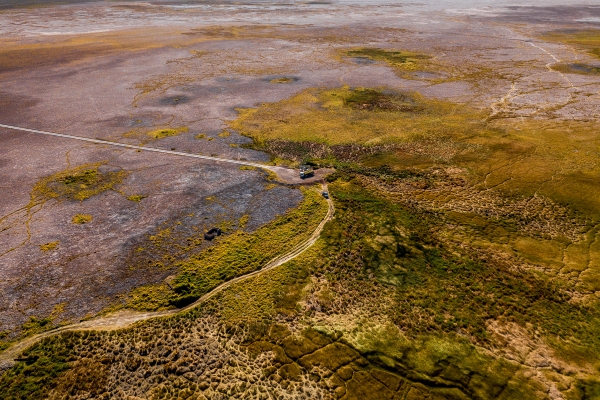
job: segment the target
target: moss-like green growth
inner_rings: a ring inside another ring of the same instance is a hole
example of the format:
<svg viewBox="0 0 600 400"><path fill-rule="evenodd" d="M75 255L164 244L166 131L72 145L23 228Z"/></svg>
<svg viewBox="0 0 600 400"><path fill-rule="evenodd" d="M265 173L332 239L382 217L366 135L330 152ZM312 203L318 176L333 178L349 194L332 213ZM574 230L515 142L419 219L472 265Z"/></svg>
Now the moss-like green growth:
<svg viewBox="0 0 600 400"><path fill-rule="evenodd" d="M242 229L246 226L250 218L250 215L246 214L240 218L240 219L238 223L238 227Z"/></svg>
<svg viewBox="0 0 600 400"><path fill-rule="evenodd" d="M142 195L131 195L126 198L129 200L135 202L139 202L143 199L147 197L148 196Z"/></svg>
<svg viewBox="0 0 600 400"><path fill-rule="evenodd" d="M598 58L600 58L600 29L586 29L582 30L560 30L548 32L542 36L542 39L555 42L559 42L569 44L581 49Z"/></svg>
<svg viewBox="0 0 600 400"><path fill-rule="evenodd" d="M159 139L163 138L177 135L184 132L188 132L189 130L190 129L186 126L182 126L184 127L172 128L163 128L147 132L147 135L155 139Z"/></svg>
<svg viewBox="0 0 600 400"><path fill-rule="evenodd" d="M92 221L93 218L92 215L88 214L76 214L72 219L72 223L77 224L85 224Z"/></svg>
<svg viewBox="0 0 600 400"><path fill-rule="evenodd" d="M31 195L31 204L37 204L52 199L69 199L82 201L86 199L112 189L117 185L121 183L127 173L123 170L102 172L98 169L105 163L94 163L82 165L62 171L42 179L35 185Z"/></svg>
<svg viewBox="0 0 600 400"><path fill-rule="evenodd" d="M29 320L22 325L21 329L21 333L23 337L45 331L52 327L53 322L51 317L43 318L37 318L32 316Z"/></svg>
<svg viewBox="0 0 600 400"><path fill-rule="evenodd" d="M58 337L52 337L44 340L26 353L23 361L18 362L15 366L0 377L0 393L2 393L2 398L7 400L28 399L41 399L46 398L54 383L57 377L66 372L69 368L68 360L69 348L69 344L64 342Z"/></svg>
<svg viewBox="0 0 600 400"><path fill-rule="evenodd" d="M40 245L40 250L45 252L54 250L58 247L59 243L59 241L52 241L54 242L50 242Z"/></svg>
<svg viewBox="0 0 600 400"><path fill-rule="evenodd" d="M377 48L359 48L357 49L347 50L342 53L343 56L354 58L384 62L393 68L398 75L404 78L412 78L415 71L428 71L431 67L431 56L407 51L389 50Z"/></svg>
<svg viewBox="0 0 600 400"><path fill-rule="evenodd" d="M393 111L416 112L423 110L423 106L419 104L414 94L405 93L385 92L380 90L359 88L354 90L347 96L343 100L346 106L361 110L382 111Z"/></svg>
<svg viewBox="0 0 600 400"><path fill-rule="evenodd" d="M291 83L297 81L293 78L287 77L281 77L277 78L274 78L269 81L270 83L277 84L284 84Z"/></svg>
<svg viewBox="0 0 600 400"><path fill-rule="evenodd" d="M423 60L430 59L430 56L407 51L403 51L389 50L377 48L360 48L346 51L346 55L350 57L365 58L372 59L370 60L384 61L396 66L414 66L417 62L417 60Z"/></svg>
<svg viewBox="0 0 600 400"><path fill-rule="evenodd" d="M257 170L257 167L252 166L248 166L244 165L238 168L241 170Z"/></svg>

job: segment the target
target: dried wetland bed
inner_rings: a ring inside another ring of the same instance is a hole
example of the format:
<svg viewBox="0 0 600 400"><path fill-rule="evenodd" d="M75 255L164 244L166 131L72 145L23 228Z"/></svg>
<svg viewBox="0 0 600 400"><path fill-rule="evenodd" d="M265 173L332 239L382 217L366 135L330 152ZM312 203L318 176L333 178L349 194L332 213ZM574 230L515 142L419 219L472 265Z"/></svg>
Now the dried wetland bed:
<svg viewBox="0 0 600 400"><path fill-rule="evenodd" d="M600 399L600 177L598 124L600 116L600 8L588 5L532 4L484 1L476 7L457 0L417 3L389 1L267 2L220 2L4 2L0 7L0 124L102 140L94 143L0 127L0 397L8 399L269 399ZM292 169L311 164L316 176L303 182ZM143 150L143 146L209 157L201 159ZM215 161L214 157L247 162L248 166ZM111 141L142 148L117 147Z"/></svg>

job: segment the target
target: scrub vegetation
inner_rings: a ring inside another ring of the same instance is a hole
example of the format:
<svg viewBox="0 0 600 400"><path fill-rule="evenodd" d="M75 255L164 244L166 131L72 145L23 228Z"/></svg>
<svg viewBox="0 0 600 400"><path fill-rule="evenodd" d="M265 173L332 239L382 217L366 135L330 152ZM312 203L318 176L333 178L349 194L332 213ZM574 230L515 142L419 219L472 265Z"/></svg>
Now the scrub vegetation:
<svg viewBox="0 0 600 400"><path fill-rule="evenodd" d="M116 185L120 184L127 174L125 171L120 170L116 171L104 170L99 169L106 163L95 163L91 164L85 164L59 172L42 179L35 185L31 195L31 204L37 204L52 199L66 199L82 201L106 191L114 189Z"/></svg>
<svg viewBox="0 0 600 400"><path fill-rule="evenodd" d="M73 216L72 221L75 224L85 224L91 222L93 218L92 215L88 214L75 214L77 215Z"/></svg>
<svg viewBox="0 0 600 400"><path fill-rule="evenodd" d="M359 49L346 50L342 52L342 55L350 58L385 62L395 70L398 75L404 78L410 78L414 77L413 72L418 71L426 71L431 69L432 65L431 61L432 57L428 55L413 52L375 48L357 48Z"/></svg>
<svg viewBox="0 0 600 400"><path fill-rule="evenodd" d="M464 105L384 88L309 89L279 102L242 110L229 127L255 140L253 146L288 164L308 163L315 167L336 167L327 178L336 213L312 248L279 267L236 283L188 311L166 318L152 319L115 332L69 332L42 340L24 353L18 364L0 378L0 390L10 398L61 398L66 393L97 398L111 398L125 395L150 398L277 398L303 396L310 398L419 399L543 399L556 392L566 399L596 398L600 392L600 248L597 244L600 197L596 185L600 168L595 150L599 144L594 123L578 121L507 120L489 119L489 113ZM215 239L213 245L195 253L188 250L202 246L201 231L184 246L172 246L173 227L165 225L148 239L164 253L153 267L176 272L160 283L135 288L125 300L125 307L145 312L186 307L226 281L262 268L271 260L307 239L326 214L326 201L315 189L304 189L305 198L299 206L251 233L245 232L247 214L219 226L225 234ZM58 197L84 196L63 188L103 188L98 167L83 166L47 181ZM409 53L359 49L345 55L386 62L406 72L430 59Z"/></svg>
<svg viewBox="0 0 600 400"><path fill-rule="evenodd" d="M327 179L337 213L314 246L290 262L227 288L197 307L173 317L148 321L122 331L98 333L69 333L45 340L26 352L24 360L0 381L6 393L31 393L35 398L84 389L101 399L124 389L131 395L155 398L232 396L255 398L260 392L277 398L285 392L325 398L385 398L514 399L544 398L548 390L556 390L568 399L594 398L600 389L600 302L595 294L600 290L600 249L596 246L598 200L593 178L599 169L593 153L585 150L598 145L592 125L582 122L545 124L539 121L523 121L518 124L486 120L485 114L465 106L381 88L309 89L287 100L242 111L230 127L254 139L256 148L270 152L274 158L337 168ZM244 217L221 227L226 234L210 247L179 261L171 254L177 273L161 283L132 290L125 306L139 310L158 310L187 306L223 282L263 267L266 263L307 238L326 213L326 203L318 192L307 188L304 201L295 209L250 234L243 231ZM172 232L167 225L151 239L166 245ZM26 371L38 362L40 377ZM100 374L87 373L94 367Z"/></svg>
<svg viewBox="0 0 600 400"><path fill-rule="evenodd" d="M596 58L600 58L600 29L571 30L560 30L548 32L542 36L542 40L565 43L585 51Z"/></svg>
<svg viewBox="0 0 600 400"><path fill-rule="evenodd" d="M290 140L296 142L310 142L337 145L359 144L372 146L378 144L399 143L421 139L433 141L439 141L453 137L457 139L468 139L476 130L484 134L490 129L483 124L484 115L468 107L453 103L427 99L416 93L405 93L382 89L358 88L343 87L329 90L308 89L293 97L274 104L266 104L262 107L238 110L241 116L230 124L232 128L255 139L258 144L271 140Z"/></svg>
<svg viewBox="0 0 600 400"><path fill-rule="evenodd" d="M238 224L240 229L220 239L216 245L180 263L177 267L178 274L166 285L143 286L133 291L127 305L132 308L140 310L156 310L174 306L181 307L190 304L222 283L235 277L260 269L272 259L297 245L309 237L324 217L327 209L325 200L314 190L304 190L305 198L297 208L279 217L251 234L245 233L242 229L247 222L247 216L241 218ZM229 229L224 226L220 228L226 233Z"/></svg>
<svg viewBox="0 0 600 400"><path fill-rule="evenodd" d="M174 136L184 132L188 132L189 128L187 127L180 127L178 128L166 128L154 130L147 133L148 136L155 139L159 139L171 136Z"/></svg>

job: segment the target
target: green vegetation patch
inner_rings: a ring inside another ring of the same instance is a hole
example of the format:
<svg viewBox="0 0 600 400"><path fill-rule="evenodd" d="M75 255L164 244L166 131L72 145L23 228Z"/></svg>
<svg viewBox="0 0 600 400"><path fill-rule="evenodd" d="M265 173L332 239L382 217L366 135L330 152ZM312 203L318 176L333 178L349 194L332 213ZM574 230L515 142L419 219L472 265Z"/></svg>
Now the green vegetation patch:
<svg viewBox="0 0 600 400"><path fill-rule="evenodd" d="M40 250L45 252L54 250L58 247L59 243L59 241L52 241L54 242L50 242L40 245Z"/></svg>
<svg viewBox="0 0 600 400"><path fill-rule="evenodd" d="M356 49L345 51L345 55L349 57L367 59L385 62L400 72L411 71L424 68L426 65L426 60L430 60L432 56L411 52L405 51L389 50L377 48L359 48L361 49Z"/></svg>
<svg viewBox="0 0 600 400"><path fill-rule="evenodd" d="M402 93L380 89L351 88L347 87L323 90L317 89L308 89L289 99L251 109L240 109L238 119L230 123L231 127L244 135L252 137L258 144L270 140L287 140L297 142L308 142L324 143L328 145L354 144L375 145L385 143L400 143L419 139L436 140L470 137L475 131L485 135L487 129L483 122L485 115L468 107L449 102L427 99L416 93Z"/></svg>
<svg viewBox="0 0 600 400"><path fill-rule="evenodd" d="M215 245L188 260L178 264L179 274L171 281L169 289L163 284L162 288L145 286L132 291L128 306L140 310L154 310L171 306L181 307L191 303L220 284L233 278L262 268L272 259L289 250L310 236L327 213L327 203L316 190L304 190L305 198L298 207L279 217L251 234L239 230L222 239Z"/></svg>
<svg viewBox="0 0 600 400"><path fill-rule="evenodd" d="M387 293L389 305L386 309L391 320L406 334L413 337L433 332L462 332L483 346L493 340L485 324L493 320L513 322L525 328L534 336L536 332L540 333L558 349L565 346L575 352L583 346L596 357L600 356L600 304L579 305L572 302L569 293L561 286L538 277L532 272L513 269L512 264L491 258L467 247L456 248L441 241L433 234L442 227L437 217L389 201L365 189L354 181L339 181L329 186L336 203L336 224L329 224L322 235L327 245L318 265L318 271L330 280L343 282L343 286L355 298L370 298L375 293Z"/></svg>
<svg viewBox="0 0 600 400"><path fill-rule="evenodd" d="M88 214L76 214L72 219L72 223L77 224L85 224L91 222L93 218L92 215Z"/></svg>
<svg viewBox="0 0 600 400"><path fill-rule="evenodd" d="M270 83L277 84L286 84L291 83L296 81L296 79L288 77L281 77L277 78L274 78L269 81Z"/></svg>
<svg viewBox="0 0 600 400"><path fill-rule="evenodd" d="M569 44L581 49L598 58L600 58L600 29L586 29L584 30L560 30L549 32L542 36L542 39L554 42L559 42Z"/></svg>
<svg viewBox="0 0 600 400"><path fill-rule="evenodd" d="M112 189L117 185L121 183L127 174L124 170L102 172L99 168L106 163L102 162L82 165L62 171L42 179L35 185L31 195L31 200L32 204L38 204L50 199L69 199L82 201L86 199Z"/></svg>
<svg viewBox="0 0 600 400"><path fill-rule="evenodd" d="M419 104L414 94L404 93L398 93L390 91L384 91L373 89L367 89L359 88L352 91L344 100L344 105L357 109L375 111L395 111L414 112L421 111L424 107Z"/></svg>
<svg viewBox="0 0 600 400"><path fill-rule="evenodd" d="M139 202L143 199L147 197L148 196L142 195L131 195L126 198L129 200L135 202Z"/></svg>
<svg viewBox="0 0 600 400"><path fill-rule="evenodd" d="M175 136L181 133L190 131L188 130L190 129L186 126L182 126L184 127L172 128L163 128L147 132L147 135L155 139L159 139L172 136Z"/></svg>
<svg viewBox="0 0 600 400"><path fill-rule="evenodd" d="M57 377L69 369L68 357L70 350L67 343L59 337L51 337L43 340L33 348L25 353L23 359L26 361L20 361L12 368L0 376L0 391L3 395L3 399L9 400L26 399L38 399L47 398L47 395L52 388Z"/></svg>

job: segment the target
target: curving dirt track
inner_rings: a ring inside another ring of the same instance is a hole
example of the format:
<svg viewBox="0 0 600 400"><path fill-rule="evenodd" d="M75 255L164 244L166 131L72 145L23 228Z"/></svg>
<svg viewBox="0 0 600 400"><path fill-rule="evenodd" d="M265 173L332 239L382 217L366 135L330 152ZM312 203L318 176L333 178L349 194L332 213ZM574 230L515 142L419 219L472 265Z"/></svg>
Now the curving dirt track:
<svg viewBox="0 0 600 400"><path fill-rule="evenodd" d="M249 278L256 276L281 265L293 259L311 247L318 239L326 223L332 219L335 211L333 201L329 197L328 201L328 212L309 238L296 246L288 252L277 257L266 264L263 268L235 278L223 283L201 297L193 303L181 309L153 312L138 312L127 310L90 320L68 325L23 339L0 353L0 371L9 368L15 363L14 359L26 349L44 338L68 331L93 330L109 331L128 327L137 322L154 318L170 316L192 309L232 285ZM327 192L327 184L323 181L323 190Z"/></svg>

